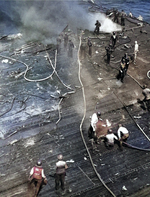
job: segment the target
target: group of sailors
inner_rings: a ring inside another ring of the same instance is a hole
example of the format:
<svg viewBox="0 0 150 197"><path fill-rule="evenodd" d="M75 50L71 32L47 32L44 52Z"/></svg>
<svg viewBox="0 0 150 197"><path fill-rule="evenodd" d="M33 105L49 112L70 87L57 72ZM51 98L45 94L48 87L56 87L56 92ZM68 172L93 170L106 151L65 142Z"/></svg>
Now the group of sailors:
<svg viewBox="0 0 150 197"><path fill-rule="evenodd" d="M62 33L58 36L57 41L57 53L60 53L61 49L61 44L63 39L64 43L64 47L65 51L69 52L68 53L68 57L71 57L72 59L73 55L74 44L70 38L69 40L69 34L65 32L66 33Z"/></svg>
<svg viewBox="0 0 150 197"><path fill-rule="evenodd" d="M44 170L42 166L42 161L40 160L39 159L34 167L33 166L30 172L29 179L30 184L33 184L35 188L33 197L37 197L39 194L43 186L47 184L48 182L46 177L44 173ZM65 193L65 183L66 169L68 169L67 163L64 161L63 160L63 155L61 154L57 156L58 161L56 163L56 173L54 174L55 180L55 188L56 192L59 188L59 186L61 186L62 194L63 196Z"/></svg>
<svg viewBox="0 0 150 197"><path fill-rule="evenodd" d="M137 54L139 50L139 46L136 40L135 42L134 50L133 54L135 55L128 55L127 53L122 57L120 65L119 74L117 75L117 79L121 80L122 83L127 72L129 65L130 60L134 60L134 64L136 64ZM116 32L112 32L112 34L110 38L109 45L105 47L107 59L107 65L111 64L110 63L111 55L114 51L116 47L116 43L118 39L118 36ZM125 26L125 18L127 14L126 14L123 9L121 12L119 12L115 9L112 9L114 10L110 13L106 13L107 16L113 16L113 21L116 22L122 26ZM95 24L96 27L95 28L94 33L99 34L100 29L101 25L101 23L97 20ZM129 16L129 17L133 17L132 13L130 11ZM119 22L119 18L120 16L120 20Z"/></svg>
<svg viewBox="0 0 150 197"><path fill-rule="evenodd" d="M117 76L117 78L119 81L120 79L122 83L123 81L123 80L126 74L129 67L130 60L131 61L135 64L136 64L137 54L139 50L139 46L136 40L135 42L134 50L133 54L129 55L128 53L125 53L123 57L121 59L119 73ZM106 47L105 47L107 58L107 65L110 65L110 61L112 52L114 52L116 44L116 42L118 38L117 34L115 33L117 32L113 32L110 39L110 44Z"/></svg>
<svg viewBox="0 0 150 197"><path fill-rule="evenodd" d="M129 131L125 127L120 124L119 123L117 131L114 131L114 133L110 123L107 121L103 121L101 117L101 112L96 112L92 115L91 119L91 123L88 132L88 136L90 139L94 139L95 143L97 143L97 139L98 139L100 135L100 139L103 140L106 146L106 147L110 148L114 147L114 144L117 143L122 151L122 142L127 140L129 136ZM102 133L98 135L97 136L98 130L96 129L99 129L98 126L98 124L101 124L102 128L100 132Z"/></svg>

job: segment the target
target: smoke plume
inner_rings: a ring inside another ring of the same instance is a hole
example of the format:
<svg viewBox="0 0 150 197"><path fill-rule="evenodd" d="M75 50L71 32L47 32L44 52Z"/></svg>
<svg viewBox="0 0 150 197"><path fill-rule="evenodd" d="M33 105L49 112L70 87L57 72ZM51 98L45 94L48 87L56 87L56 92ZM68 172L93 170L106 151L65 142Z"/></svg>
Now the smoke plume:
<svg viewBox="0 0 150 197"><path fill-rule="evenodd" d="M81 5L79 5L78 1L54 0L56 1L50 0L41 0L43 1L35 0L17 0L7 1L3 0L0 2L1 6L2 12L8 15L11 22L18 26L17 27L18 31L23 34L25 40L39 40L46 43L52 43L56 42L56 37L62 32L64 28L68 25L71 30L75 32L78 28L83 29L87 29L93 31L95 27L96 20L99 20L101 23L101 31L108 32L116 31L117 30L121 30L121 28L115 24L103 14L97 13L89 13L87 8ZM9 11L8 9L9 6Z"/></svg>

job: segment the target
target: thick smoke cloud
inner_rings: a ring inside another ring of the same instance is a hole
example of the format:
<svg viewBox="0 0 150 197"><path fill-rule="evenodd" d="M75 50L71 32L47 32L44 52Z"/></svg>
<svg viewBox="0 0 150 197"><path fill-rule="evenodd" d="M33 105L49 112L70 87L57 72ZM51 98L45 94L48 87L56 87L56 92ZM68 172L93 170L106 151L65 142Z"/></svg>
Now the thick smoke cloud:
<svg viewBox="0 0 150 197"><path fill-rule="evenodd" d="M89 14L87 9L83 8L82 6L78 4L79 1L54 0L41 0L43 1L35 0L16 0L6 1L4 0L0 2L3 4L3 9L7 2L8 8L3 10L15 24L19 25L19 29L23 35L25 40L40 40L46 43L52 43L56 42L56 37L62 32L64 28L68 25L71 30L75 32L77 28L86 29L93 31L95 27L94 25L97 19L100 21L102 25L101 30L103 31L110 32L116 30L117 27L108 19L105 22L106 18L103 14Z"/></svg>

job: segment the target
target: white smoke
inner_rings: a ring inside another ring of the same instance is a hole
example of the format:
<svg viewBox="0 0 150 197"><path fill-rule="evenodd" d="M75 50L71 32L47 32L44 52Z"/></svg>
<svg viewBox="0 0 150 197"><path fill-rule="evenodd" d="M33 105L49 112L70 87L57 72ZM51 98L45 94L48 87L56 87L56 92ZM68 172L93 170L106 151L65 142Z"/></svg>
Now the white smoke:
<svg viewBox="0 0 150 197"><path fill-rule="evenodd" d="M93 22L91 24L90 22L89 29L91 31L93 31L95 27L96 20L100 20L99 21L101 24L100 31L110 33L114 31L121 31L122 29L122 27L116 23L115 23L104 14L102 13L96 13L94 14L90 15L88 20Z"/></svg>
<svg viewBox="0 0 150 197"><path fill-rule="evenodd" d="M21 22L22 26L21 30L19 30L23 35L25 40L40 40L46 43L52 43L56 42L57 36L62 32L64 28L68 25L72 31L77 31L77 28L83 29L87 29L94 32L96 20L99 20L101 24L100 30L104 32L109 32L121 30L121 27L114 23L103 14L99 13L89 13L88 10L79 5L77 1L64 1L66 0L57 1L45 0L41 1L35 0L27 1L29 0L19 1L16 0L15 3L10 3L10 9L14 11L15 9L15 13L11 11L11 17L13 20L17 20ZM16 15L12 17L12 12Z"/></svg>

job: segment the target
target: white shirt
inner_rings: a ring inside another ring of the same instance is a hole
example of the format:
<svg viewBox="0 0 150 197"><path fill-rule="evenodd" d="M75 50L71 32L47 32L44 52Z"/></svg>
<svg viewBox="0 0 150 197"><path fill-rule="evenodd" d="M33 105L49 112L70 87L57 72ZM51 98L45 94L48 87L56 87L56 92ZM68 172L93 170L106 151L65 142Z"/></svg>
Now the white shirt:
<svg viewBox="0 0 150 197"><path fill-rule="evenodd" d="M46 177L44 173L44 171L43 168L41 174L43 178L47 178ZM33 175L34 171L34 167L33 167L30 172L30 176ZM36 167L36 166L35 165L35 167Z"/></svg>
<svg viewBox="0 0 150 197"><path fill-rule="evenodd" d="M96 128L96 124L98 121L97 113L94 113L91 118L91 125L93 129L94 132Z"/></svg>
<svg viewBox="0 0 150 197"><path fill-rule="evenodd" d="M117 136L114 135L114 133L109 133L111 134L107 134L106 137L109 143L114 144L114 139L118 140Z"/></svg>
<svg viewBox="0 0 150 197"><path fill-rule="evenodd" d="M150 98L150 89L149 88L145 88L143 91L144 95L146 95L146 99L149 100Z"/></svg>
<svg viewBox="0 0 150 197"><path fill-rule="evenodd" d="M132 17L133 17L132 13L130 11L129 16Z"/></svg>
<svg viewBox="0 0 150 197"><path fill-rule="evenodd" d="M56 174L61 174L65 173L65 171L68 167L65 161L60 160L60 162L59 160L56 164Z"/></svg>
<svg viewBox="0 0 150 197"><path fill-rule="evenodd" d="M117 132L119 139L121 139L121 133L124 134L128 134L130 132L124 127L119 127L118 131Z"/></svg>
<svg viewBox="0 0 150 197"><path fill-rule="evenodd" d="M56 167L61 167L66 165L66 162L61 160L56 163Z"/></svg>
<svg viewBox="0 0 150 197"><path fill-rule="evenodd" d="M138 44L136 43L135 45L134 52L138 52Z"/></svg>

